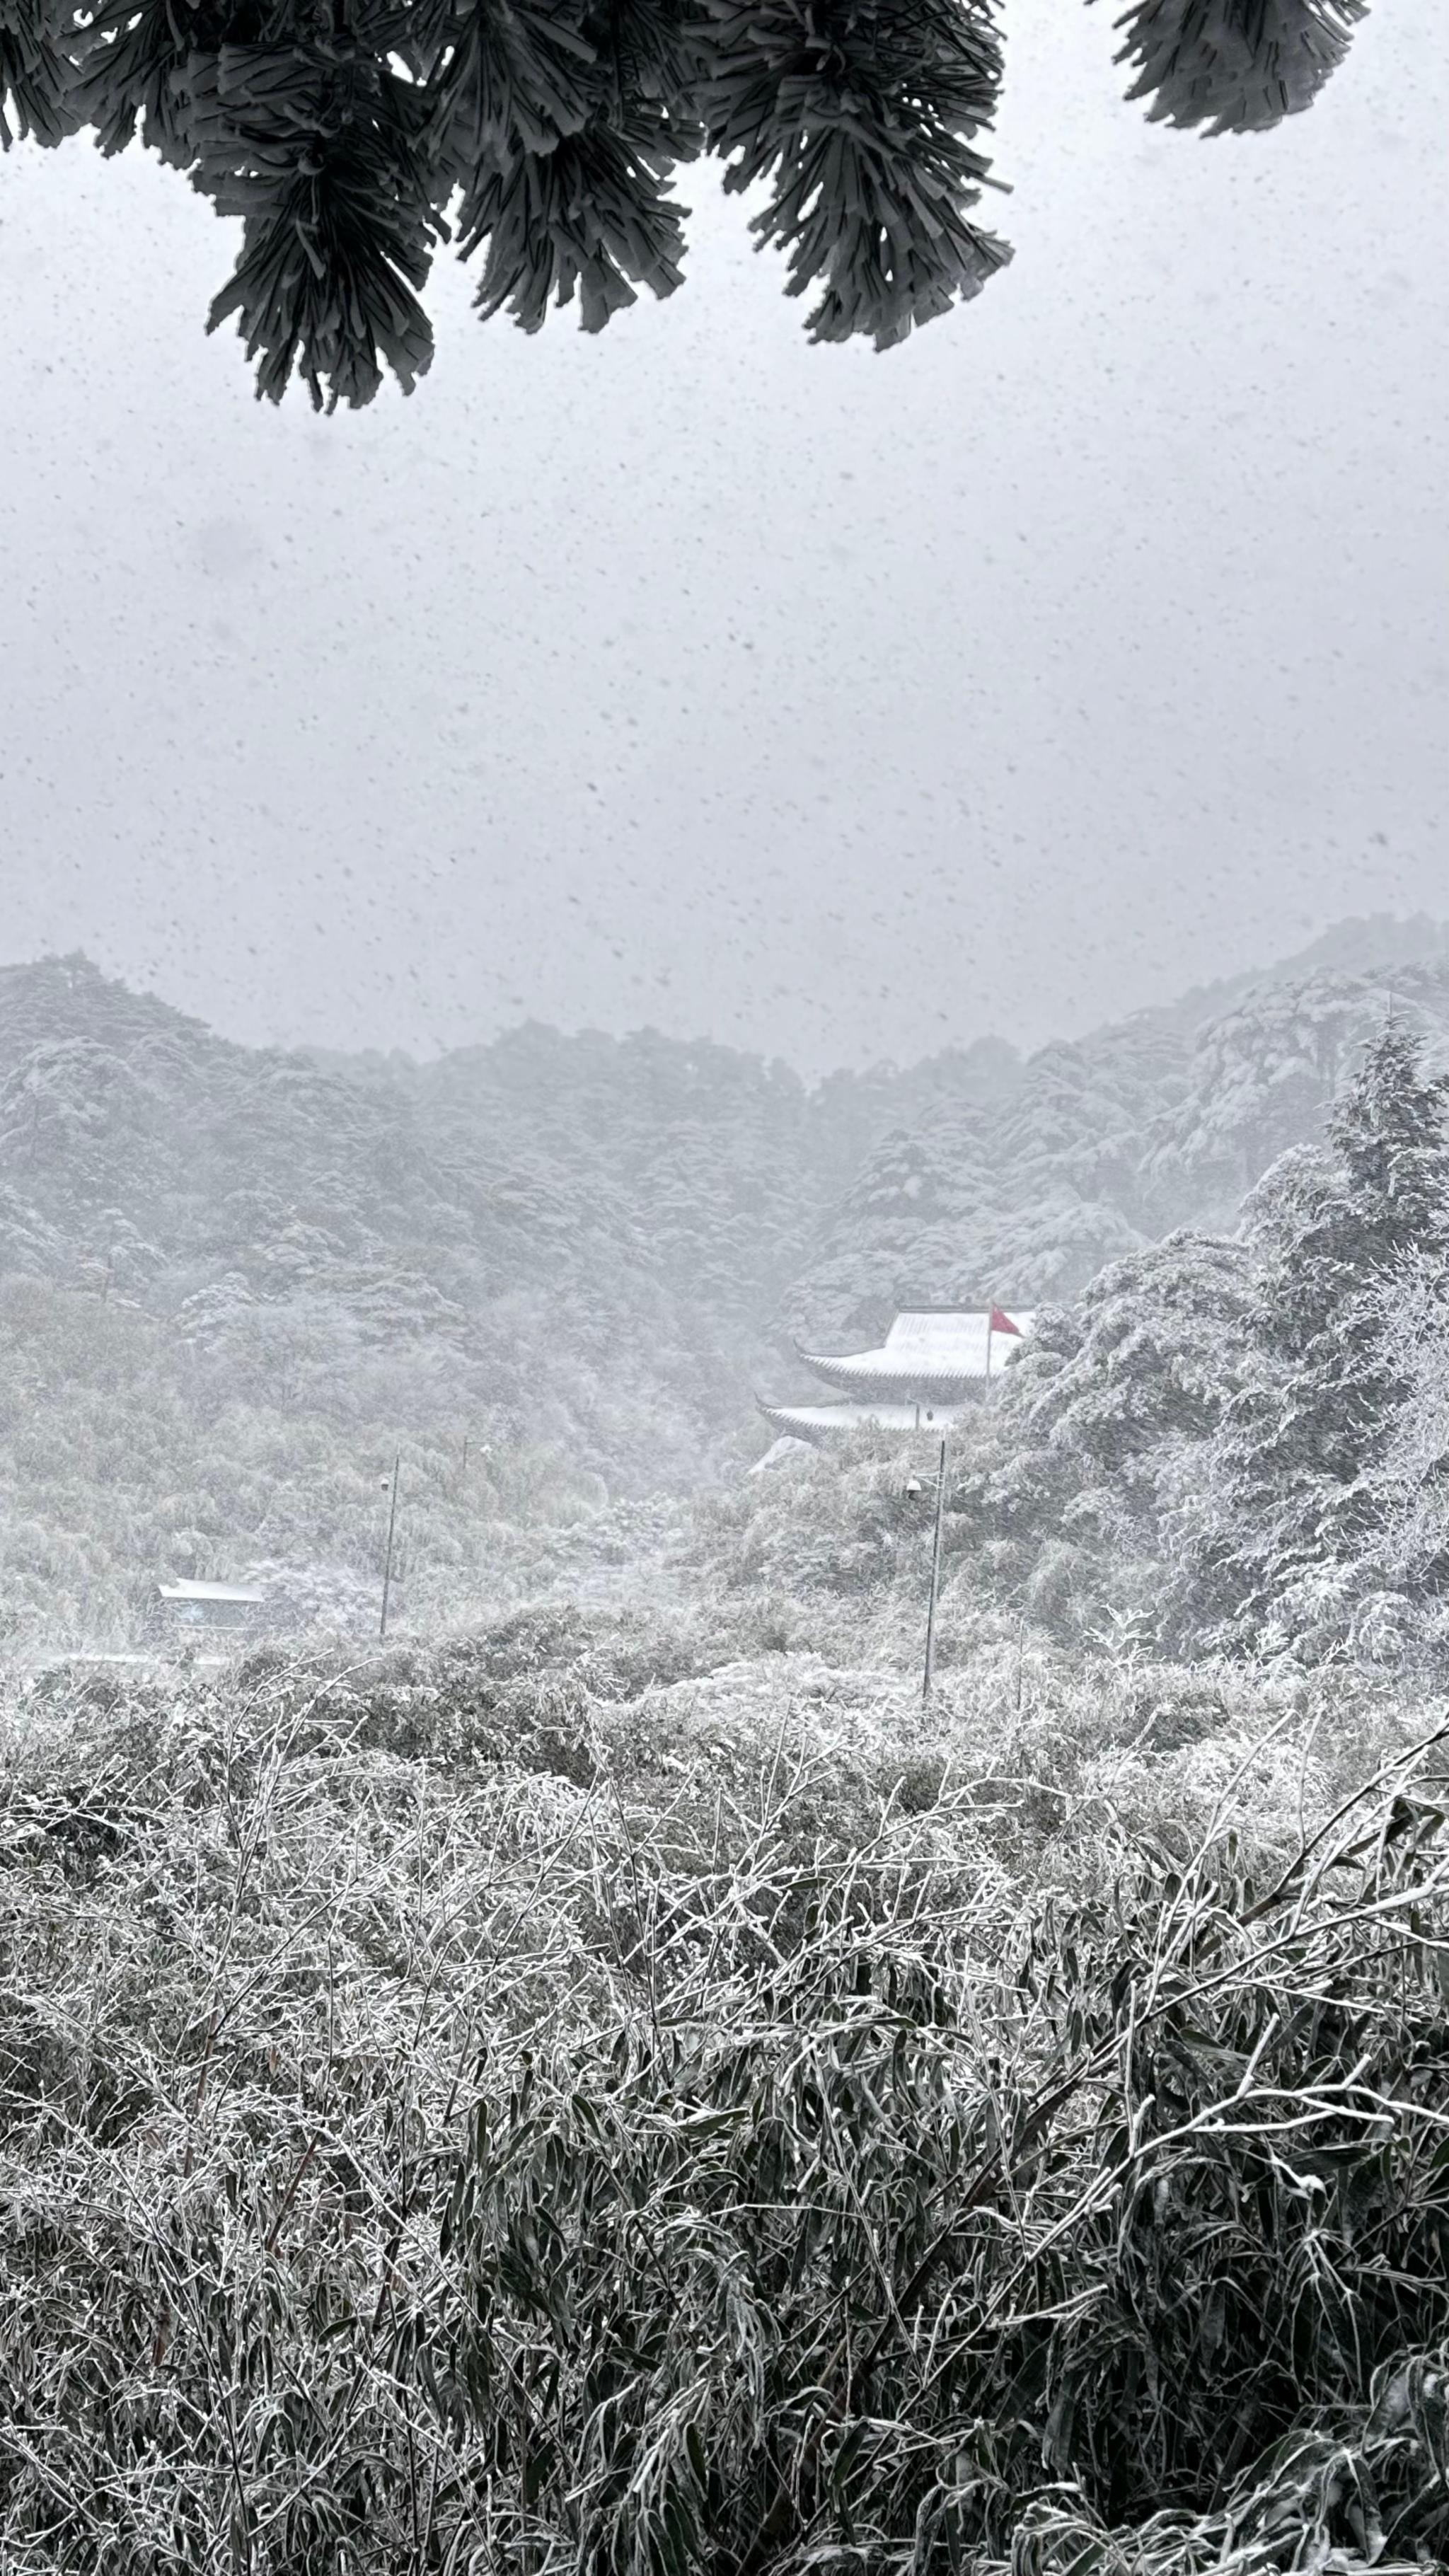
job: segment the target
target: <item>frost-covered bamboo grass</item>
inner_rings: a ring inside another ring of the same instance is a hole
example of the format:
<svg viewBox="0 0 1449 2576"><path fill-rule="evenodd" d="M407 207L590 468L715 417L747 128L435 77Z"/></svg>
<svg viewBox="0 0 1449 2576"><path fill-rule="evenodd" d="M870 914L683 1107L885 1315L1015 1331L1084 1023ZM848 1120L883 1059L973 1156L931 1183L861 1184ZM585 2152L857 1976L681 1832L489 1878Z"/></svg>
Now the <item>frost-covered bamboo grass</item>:
<svg viewBox="0 0 1449 2576"><path fill-rule="evenodd" d="M210 1683L33 1687L5 1709L1 2553L19 2571L325 2570L738 2564L720 2486L784 2477L770 2565L796 2566L829 2542L840 2497L871 2563L905 2564L950 2417L960 2493L920 2526L921 2565L1015 2545L1021 2565L1067 2566L1114 2504L1098 2431L1073 2433L1050 2375L984 2390L978 2432L922 2397L888 2335L864 2421L847 2396L966 2172L1009 2145L1010 2191L912 2303L906 2343L928 2375L1037 2315L1050 2348L1107 2316L1146 2184L1179 2192L1189 2246L1194 2176L1244 2155L1258 2197L1323 2146L1334 2192L1422 2187L1418 2142L1437 2141L1437 1830L1408 1711L1359 1688L1069 1669L1038 1652L1019 1675L1006 1647L947 1668L926 1728L908 1676L781 1653L680 1673L678 1637L641 1621L626 1662L619 1632L514 1631L512 1680L470 1654L253 1661ZM1335 2528L1328 2453L1398 2495L1437 2401L1411 2373L1386 2452L1337 2345L1305 2398L1299 2530ZM794 2332L749 2230L754 2165L774 2154ZM1194 2566L1230 2508L1192 2489L1141 2564ZM1207 2035L1155 2058L1189 2092L1165 2128L1140 2090L1152 2016ZM546 2471L520 2465L517 2408L542 2368L565 2442ZM1332 1989L1359 2037L1297 2068L1294 2014ZM577 2336L616 2351L678 2312L661 2351L592 2393ZM619 2176L680 2220L623 2264ZM1330 2211L1282 2180L1285 2282ZM539 2305L515 2261L531 2226L575 2306ZM705 2218L715 2298L735 2282L742 2347L704 2337ZM1386 1780L1294 1868L1357 1774L1387 1762ZM1236 2506L1247 2567L1268 2510ZM1029 2123L1071 2076L1037 2153ZM929 2169L934 2211L896 2209ZM697 2538L680 2498L702 2458ZM1176 2371L1189 2323L1163 2316ZM1140 2449L1167 2436L1149 2407Z"/></svg>

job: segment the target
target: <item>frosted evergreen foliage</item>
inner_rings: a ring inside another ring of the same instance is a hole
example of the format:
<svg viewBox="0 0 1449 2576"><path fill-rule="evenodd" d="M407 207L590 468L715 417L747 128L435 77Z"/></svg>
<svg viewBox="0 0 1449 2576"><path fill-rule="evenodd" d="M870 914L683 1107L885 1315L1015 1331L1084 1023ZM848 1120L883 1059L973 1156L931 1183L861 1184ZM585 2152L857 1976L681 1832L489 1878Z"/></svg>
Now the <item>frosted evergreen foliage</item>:
<svg viewBox="0 0 1449 2576"><path fill-rule="evenodd" d="M1263 130L1310 106L1347 49L1352 27L1366 12L1366 0L1185 0L1135 0L1120 22L1129 32L1121 57L1139 68L1130 97L1150 99L1149 116L1179 127L1203 127L1215 133Z"/></svg>
<svg viewBox="0 0 1449 2576"><path fill-rule="evenodd" d="M968 140L992 118L1001 70L1000 42L990 8L972 0L832 0L808 9L793 0L710 0L712 64L705 100L711 147L725 158L732 190L770 181L772 196L753 226L760 239L788 251L791 294L823 288L809 325L819 341L867 334L883 349L978 291L1010 256L1006 246L967 219L990 167Z"/></svg>
<svg viewBox="0 0 1449 2576"><path fill-rule="evenodd" d="M787 259L787 292L813 297L807 325L817 341L866 336L883 350L979 291L1011 254L977 219L1003 65L996 0L402 0L203 0L180 12L163 0L0 0L0 145L25 137L49 147L86 128L109 155L140 139L243 227L236 273L212 304L211 327L235 317L262 394L276 400L297 375L318 405L367 403L389 369L406 392L430 364L433 336L421 298L437 243L455 233L460 256L482 260L477 306L535 331L551 308L577 299L584 329L598 330L644 288L665 297L682 282L685 210L672 192L675 167L706 149L725 163L727 187L767 191L753 230ZM1257 129L1307 105L1341 54L1362 0L1144 0L1129 13L1128 51L1153 114L1219 131Z"/></svg>
<svg viewBox="0 0 1449 2576"><path fill-rule="evenodd" d="M956 1500L973 1560L1015 1589L1034 1618L1058 1633L1093 1636L1108 1620L1136 1619L1153 1629L1170 1620L1171 1573L1163 1563L1174 1496L1191 1476L1229 1401L1241 1391L1254 1275L1246 1246L1184 1230L1104 1269L1071 1305L1042 1309L963 1465Z"/></svg>
<svg viewBox="0 0 1449 2576"><path fill-rule="evenodd" d="M1276 1165L1248 1206L1249 1237L1260 1264L1247 1385L1227 1409L1217 1438L1199 1462L1183 1509L1198 1643L1323 1651L1352 1638L1361 1606L1392 1589L1383 1523L1383 1482L1411 1392L1410 1379L1382 1322L1385 1304L1409 1273L1440 1272L1449 1254L1449 1144L1444 1133L1449 1079L1426 1072L1420 1038L1404 1026L1389 1025L1378 1036L1332 1120L1325 1149L1299 1148Z"/></svg>
<svg viewBox="0 0 1449 2576"><path fill-rule="evenodd" d="M295 370L320 408L325 397L361 406L378 390L385 361L407 392L432 360L431 331L416 292L426 281L432 241L443 228L428 203L424 108L419 93L368 46L326 38L302 52L268 46L231 47L192 65L188 74L195 183L224 213L243 217L243 247L233 278L212 304L209 329L235 315L262 394L278 399Z"/></svg>
<svg viewBox="0 0 1449 2576"><path fill-rule="evenodd" d="M1442 1259L1412 1259L1385 1289L1378 1320L1386 1358L1404 1391L1380 1474L1381 1552L1387 1577L1398 1594L1421 1605L1420 1636L1440 1654L1449 1644L1449 1279Z"/></svg>
<svg viewBox="0 0 1449 2576"><path fill-rule="evenodd" d="M71 64L65 48L66 13L51 0L0 0L0 145L7 150L16 137L30 137L46 147L56 147L73 128L74 120L70 102Z"/></svg>

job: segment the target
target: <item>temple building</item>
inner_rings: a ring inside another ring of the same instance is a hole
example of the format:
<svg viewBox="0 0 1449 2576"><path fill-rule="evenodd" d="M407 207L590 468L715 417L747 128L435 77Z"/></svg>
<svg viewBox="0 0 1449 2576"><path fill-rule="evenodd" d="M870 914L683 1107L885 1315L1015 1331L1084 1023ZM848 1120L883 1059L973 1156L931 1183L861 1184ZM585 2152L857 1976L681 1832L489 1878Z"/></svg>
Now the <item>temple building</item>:
<svg viewBox="0 0 1449 2576"><path fill-rule="evenodd" d="M1031 1332L1032 1312L993 1305L979 1309L920 1308L899 1312L881 1347L838 1357L798 1350L803 1365L836 1393L832 1401L779 1405L759 1401L759 1408L781 1438L821 1444L861 1428L894 1432L943 1431L983 1399L1020 1340Z"/></svg>
<svg viewBox="0 0 1449 2576"><path fill-rule="evenodd" d="M206 1581L178 1580L158 1583L153 1594L151 1624L156 1629L174 1628L184 1633L211 1630L246 1631L259 1627L267 1604L266 1591L260 1586Z"/></svg>

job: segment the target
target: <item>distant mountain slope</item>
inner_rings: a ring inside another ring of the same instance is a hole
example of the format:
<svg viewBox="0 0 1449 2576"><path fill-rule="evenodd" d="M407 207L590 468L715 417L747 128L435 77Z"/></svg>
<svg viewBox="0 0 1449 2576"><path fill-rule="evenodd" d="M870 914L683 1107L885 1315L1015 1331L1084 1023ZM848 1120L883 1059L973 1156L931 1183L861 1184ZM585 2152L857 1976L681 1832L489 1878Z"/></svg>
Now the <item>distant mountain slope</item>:
<svg viewBox="0 0 1449 2576"><path fill-rule="evenodd" d="M1199 997L1039 1051L1008 1095L988 1105L938 1101L883 1136L823 1224L782 1305L785 1324L817 1347L875 1329L896 1304L997 1298L1030 1304L1072 1293L1114 1256L1185 1224L1229 1230L1246 1193L1281 1151L1313 1134L1362 1042L1391 1007L1423 1029L1435 1055L1449 1060L1449 940L1431 924L1404 925L1402 947L1371 923L1363 946L1383 962L1362 973L1284 970L1257 978L1218 1016Z"/></svg>
<svg viewBox="0 0 1449 2576"><path fill-rule="evenodd" d="M1273 1155L1311 1130L1355 1048L1389 1002L1449 1041L1449 931L1439 924L1347 923L1284 965L1020 1058L998 1041L806 1087L790 1069L714 1044L522 1028L430 1063L246 1049L74 957L0 969L0 1271L143 1312L178 1355L204 1349L252 1395L345 1412L361 1352L388 1353L400 1371L391 1401L406 1420L469 1420L482 1440L561 1443L607 1482L633 1488L694 1475L748 1434L750 1380L779 1369L790 1331L821 1345L876 1329L896 1303L996 1296L1023 1302L1069 1293L1116 1253L1185 1222L1223 1226Z"/></svg>
<svg viewBox="0 0 1449 2576"><path fill-rule="evenodd" d="M534 1028L426 1069L244 1049L72 958L0 972L0 1270L137 1306L185 1345L232 1351L241 1383L284 1328L308 1353L306 1399L325 1408L345 1399L357 1347L425 1350L432 1365L396 1401L473 1422L480 1440L563 1442L606 1478L636 1485L701 1472L710 1449L739 1426L748 1352L797 1264L837 1173L817 1152L812 1107L797 1077L718 1048L557 1036Z"/></svg>
<svg viewBox="0 0 1449 2576"><path fill-rule="evenodd" d="M1339 922L1284 959L1187 992L1157 1015L1169 1017L1197 1030L1224 1017L1272 985L1309 983L1322 975L1392 981L1396 969L1449 960L1449 924L1419 913L1406 919L1380 914L1349 918Z"/></svg>

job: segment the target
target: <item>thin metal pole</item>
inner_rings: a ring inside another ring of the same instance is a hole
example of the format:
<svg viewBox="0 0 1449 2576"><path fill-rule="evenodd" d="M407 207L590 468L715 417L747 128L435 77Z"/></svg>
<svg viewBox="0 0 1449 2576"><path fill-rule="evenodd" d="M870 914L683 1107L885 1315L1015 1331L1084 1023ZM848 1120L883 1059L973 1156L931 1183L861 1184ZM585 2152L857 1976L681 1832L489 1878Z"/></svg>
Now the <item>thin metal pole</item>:
<svg viewBox="0 0 1449 2576"><path fill-rule="evenodd" d="M947 1445L944 1437L940 1444L924 1670L923 1700L929 1700L933 1684L935 1628L940 1571Z"/></svg>
<svg viewBox="0 0 1449 2576"><path fill-rule="evenodd" d="M379 1632L380 1639L385 1639L386 1633L393 1554L400 1462L400 1452L395 1454L394 1468L392 1477L388 1528Z"/></svg>

